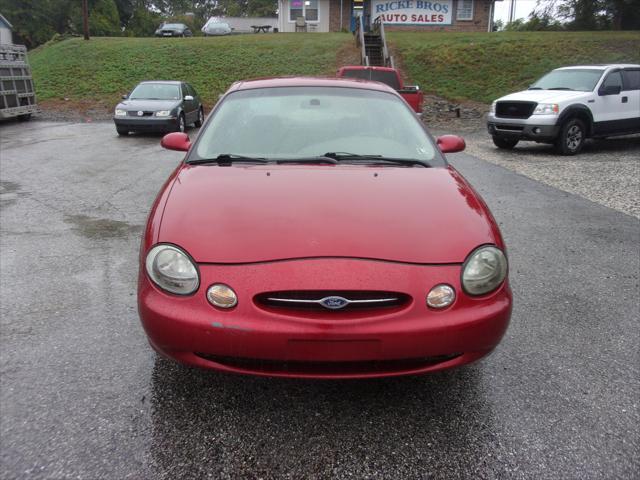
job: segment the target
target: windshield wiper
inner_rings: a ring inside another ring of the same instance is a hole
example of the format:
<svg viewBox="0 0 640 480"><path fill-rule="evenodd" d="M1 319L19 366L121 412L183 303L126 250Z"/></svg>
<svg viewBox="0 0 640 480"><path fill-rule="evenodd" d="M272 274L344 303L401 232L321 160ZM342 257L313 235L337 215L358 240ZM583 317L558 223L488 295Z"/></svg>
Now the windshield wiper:
<svg viewBox="0 0 640 480"><path fill-rule="evenodd" d="M275 162L279 164L292 163L319 163L336 164L339 162L334 158L326 156L318 156L316 157L305 157L301 158L281 159L276 159Z"/></svg>
<svg viewBox="0 0 640 480"><path fill-rule="evenodd" d="M197 159L185 163L191 165L214 164L223 165L230 165L233 163L268 163L267 158L257 157L251 157L233 154L225 153L226 154L221 154L214 158Z"/></svg>
<svg viewBox="0 0 640 480"><path fill-rule="evenodd" d="M387 157L375 154L356 154L345 152L326 152L323 157L335 158L337 161L356 162L364 161L369 163L382 164L409 165L420 165L427 168L432 166L426 161L416 159Z"/></svg>
<svg viewBox="0 0 640 480"><path fill-rule="evenodd" d="M565 87L554 87L546 89L549 90L567 90L571 91L575 90L573 88Z"/></svg>
<svg viewBox="0 0 640 480"><path fill-rule="evenodd" d="M543 88L541 87L529 87L528 90L543 90Z"/></svg>

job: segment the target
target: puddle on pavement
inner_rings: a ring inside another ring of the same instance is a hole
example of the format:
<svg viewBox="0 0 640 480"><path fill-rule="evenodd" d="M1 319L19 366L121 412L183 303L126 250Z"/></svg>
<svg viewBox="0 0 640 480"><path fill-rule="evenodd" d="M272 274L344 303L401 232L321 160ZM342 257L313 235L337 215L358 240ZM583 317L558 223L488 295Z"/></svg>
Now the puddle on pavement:
<svg viewBox="0 0 640 480"><path fill-rule="evenodd" d="M26 192L21 192L21 185L15 182L5 181L0 181L0 210L1 210L16 203L19 197L30 195Z"/></svg>
<svg viewBox="0 0 640 480"><path fill-rule="evenodd" d="M139 233L143 230L141 225L134 225L121 221L91 217L84 215L65 215L64 222L74 225L74 229L83 236L91 239L104 238L122 238L135 233Z"/></svg>

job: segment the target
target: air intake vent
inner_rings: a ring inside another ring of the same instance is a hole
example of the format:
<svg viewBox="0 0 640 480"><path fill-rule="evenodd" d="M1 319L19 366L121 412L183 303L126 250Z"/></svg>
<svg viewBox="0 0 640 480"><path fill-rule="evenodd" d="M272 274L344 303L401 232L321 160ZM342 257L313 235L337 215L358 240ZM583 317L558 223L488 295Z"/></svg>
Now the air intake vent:
<svg viewBox="0 0 640 480"><path fill-rule="evenodd" d="M385 309L404 306L410 302L410 297L403 293L380 291L347 291L338 290L334 291L284 291L263 293L256 296L255 301L258 306L274 309L305 310L328 312L358 311L376 309Z"/></svg>

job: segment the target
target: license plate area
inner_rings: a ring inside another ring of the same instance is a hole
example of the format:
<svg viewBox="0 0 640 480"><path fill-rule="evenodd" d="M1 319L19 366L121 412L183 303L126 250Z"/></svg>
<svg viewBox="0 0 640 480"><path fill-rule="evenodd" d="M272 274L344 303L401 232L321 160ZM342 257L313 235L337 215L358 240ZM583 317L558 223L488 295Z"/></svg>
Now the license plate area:
<svg viewBox="0 0 640 480"><path fill-rule="evenodd" d="M380 358L380 340L305 340L293 339L288 341L287 350L287 360L294 361L323 362L347 362L375 360Z"/></svg>

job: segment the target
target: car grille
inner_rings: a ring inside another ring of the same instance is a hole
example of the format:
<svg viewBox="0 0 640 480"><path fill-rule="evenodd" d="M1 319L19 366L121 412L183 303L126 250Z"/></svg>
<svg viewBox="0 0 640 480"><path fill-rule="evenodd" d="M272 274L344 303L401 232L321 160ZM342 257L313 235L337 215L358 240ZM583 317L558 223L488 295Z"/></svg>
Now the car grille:
<svg viewBox="0 0 640 480"><path fill-rule="evenodd" d="M219 356L198 352L194 352L196 356L228 367L256 373L275 374L330 375L354 375L372 373L394 373L409 372L425 368L452 360L462 355L461 353L428 357L393 360L384 360L333 362L295 361L288 361L242 358Z"/></svg>
<svg viewBox="0 0 640 480"><path fill-rule="evenodd" d="M496 102L496 117L507 118L514 118L525 119L530 117L537 105L537 102L512 101L510 102Z"/></svg>
<svg viewBox="0 0 640 480"><path fill-rule="evenodd" d="M254 299L257 306L272 309L298 311L336 312L383 310L405 306L410 302L411 296L397 292L377 291L310 290L312 291L290 291L268 292L257 295Z"/></svg>
<svg viewBox="0 0 640 480"><path fill-rule="evenodd" d="M138 113L139 112L135 110L133 111L129 111L127 112L127 116L141 117L140 116ZM143 115L141 116L145 117L153 116L155 112L151 111L143 111Z"/></svg>

